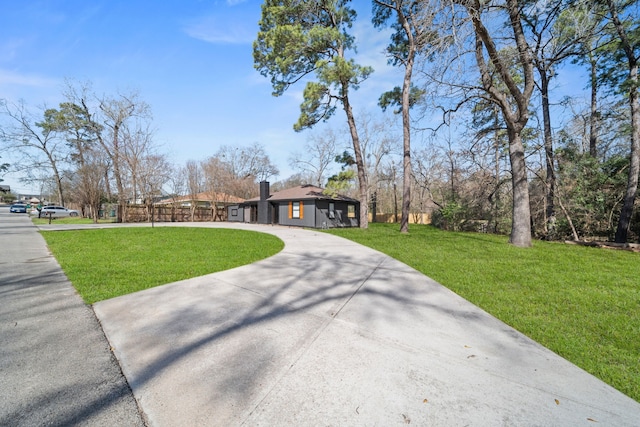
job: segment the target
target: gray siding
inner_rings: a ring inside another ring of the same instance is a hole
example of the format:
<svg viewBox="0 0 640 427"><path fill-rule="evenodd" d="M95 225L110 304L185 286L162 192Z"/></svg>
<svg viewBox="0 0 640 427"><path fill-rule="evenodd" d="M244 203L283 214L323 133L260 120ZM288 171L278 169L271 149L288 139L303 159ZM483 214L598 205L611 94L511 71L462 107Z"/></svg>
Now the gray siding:
<svg viewBox="0 0 640 427"><path fill-rule="evenodd" d="M289 201L270 202L267 209L272 210L271 215L272 222L280 225L316 228L358 227L358 216L357 203L341 201L320 200L317 199L313 200L301 200L302 218L289 218ZM228 206L228 221L233 222L257 222L257 207L248 205L242 206L236 205ZM354 216L349 218L349 205L354 206ZM331 202L334 206L333 215L329 214L329 208ZM252 208L254 209L253 215Z"/></svg>
<svg viewBox="0 0 640 427"><path fill-rule="evenodd" d="M353 218L349 218L348 213L349 205L357 206L353 203L341 201L317 200L316 203L318 213L317 215L316 227L319 228L354 227L358 227L358 213L356 207L354 210L355 215ZM329 207L331 202L334 204L334 208L333 215L330 215Z"/></svg>
<svg viewBox="0 0 640 427"><path fill-rule="evenodd" d="M278 217L280 225L305 227L314 228L315 227L315 206L314 201L301 201L301 207L303 210L302 218L289 218L289 201L278 202Z"/></svg>
<svg viewBox="0 0 640 427"><path fill-rule="evenodd" d="M243 222L244 220L244 209L241 207L237 205L230 205L232 206L228 206L228 215L227 217L229 222Z"/></svg>

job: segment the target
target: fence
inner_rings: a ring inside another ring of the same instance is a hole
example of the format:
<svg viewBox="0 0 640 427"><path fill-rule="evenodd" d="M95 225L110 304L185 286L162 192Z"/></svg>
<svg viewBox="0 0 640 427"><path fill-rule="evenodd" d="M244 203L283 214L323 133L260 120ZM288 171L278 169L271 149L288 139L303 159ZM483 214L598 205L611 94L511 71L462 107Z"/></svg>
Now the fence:
<svg viewBox="0 0 640 427"><path fill-rule="evenodd" d="M431 224L431 213L410 213L409 218L409 224ZM375 222L380 223L395 223L400 221L401 217L400 213L398 214L398 218L397 222L394 214L389 214L377 213ZM373 216L371 212L369 214L369 221L373 223Z"/></svg>
<svg viewBox="0 0 640 427"><path fill-rule="evenodd" d="M227 216L226 209L221 207L215 208L196 207L195 209L183 206L159 205L150 206L144 205L127 205L124 212L123 217L123 222L148 222L152 221L159 222L196 222L227 221ZM103 215L111 217L116 217L117 206L112 206L111 208L104 211Z"/></svg>

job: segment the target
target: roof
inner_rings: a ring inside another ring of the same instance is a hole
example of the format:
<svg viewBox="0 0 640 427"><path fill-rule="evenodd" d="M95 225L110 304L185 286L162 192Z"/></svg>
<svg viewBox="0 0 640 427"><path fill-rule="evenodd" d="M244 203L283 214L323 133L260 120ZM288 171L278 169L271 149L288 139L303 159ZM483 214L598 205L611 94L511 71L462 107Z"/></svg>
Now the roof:
<svg viewBox="0 0 640 427"><path fill-rule="evenodd" d="M319 187L308 184L309 185L302 185L276 192L270 195L266 200L271 201L306 200L328 200L345 201L357 203L358 201L352 198L340 195L331 196L331 195L324 194L324 189ZM246 202L256 202L261 201L259 197L246 200Z"/></svg>

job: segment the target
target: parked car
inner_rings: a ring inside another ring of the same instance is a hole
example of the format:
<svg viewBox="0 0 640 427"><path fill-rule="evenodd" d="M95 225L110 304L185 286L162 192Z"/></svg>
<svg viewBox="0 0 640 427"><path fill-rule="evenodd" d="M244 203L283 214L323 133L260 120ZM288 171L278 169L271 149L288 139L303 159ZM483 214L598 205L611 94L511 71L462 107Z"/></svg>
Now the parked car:
<svg viewBox="0 0 640 427"><path fill-rule="evenodd" d="M75 217L79 216L79 212L75 210L68 209L61 206L55 206L43 206L40 213L40 217L45 218L58 218L67 217L72 216L70 217ZM38 210L32 210L31 213L33 215L38 215Z"/></svg>
<svg viewBox="0 0 640 427"><path fill-rule="evenodd" d="M26 213L27 211L27 207L25 204L17 203L10 206L10 212L13 213Z"/></svg>

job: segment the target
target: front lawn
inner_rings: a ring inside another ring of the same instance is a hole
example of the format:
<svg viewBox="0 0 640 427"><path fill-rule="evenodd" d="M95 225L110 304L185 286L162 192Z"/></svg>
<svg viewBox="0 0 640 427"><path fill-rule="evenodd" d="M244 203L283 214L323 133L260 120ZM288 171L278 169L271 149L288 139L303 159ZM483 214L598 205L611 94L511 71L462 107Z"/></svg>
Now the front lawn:
<svg viewBox="0 0 640 427"><path fill-rule="evenodd" d="M369 229L335 229L328 231L385 253L417 269L518 330L638 401L640 401L640 254L635 253L536 241L531 249L518 248L508 244L507 237L486 234L445 232L429 226L411 225L409 234L400 234L398 224L370 224Z"/></svg>
<svg viewBox="0 0 640 427"><path fill-rule="evenodd" d="M132 228L121 228L60 231L41 231L49 248L71 281L87 304L164 284L225 270L257 261L275 254L283 249L284 243L277 237L267 234L241 230L180 227Z"/></svg>

